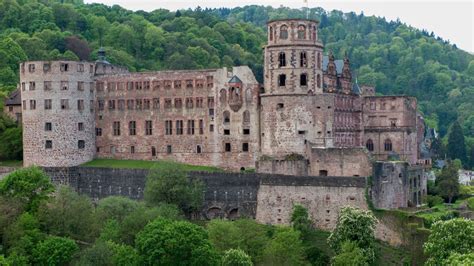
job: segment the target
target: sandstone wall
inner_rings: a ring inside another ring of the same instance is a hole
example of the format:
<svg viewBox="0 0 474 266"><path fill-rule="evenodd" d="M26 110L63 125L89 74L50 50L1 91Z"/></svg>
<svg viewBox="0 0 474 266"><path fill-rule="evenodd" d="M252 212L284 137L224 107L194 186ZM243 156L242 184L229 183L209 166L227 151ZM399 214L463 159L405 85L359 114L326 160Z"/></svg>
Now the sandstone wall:
<svg viewBox="0 0 474 266"><path fill-rule="evenodd" d="M335 176L361 176L365 177L371 175L372 167L367 151L363 148L317 148L312 147L309 152L310 168L309 175L316 176L322 175Z"/></svg>

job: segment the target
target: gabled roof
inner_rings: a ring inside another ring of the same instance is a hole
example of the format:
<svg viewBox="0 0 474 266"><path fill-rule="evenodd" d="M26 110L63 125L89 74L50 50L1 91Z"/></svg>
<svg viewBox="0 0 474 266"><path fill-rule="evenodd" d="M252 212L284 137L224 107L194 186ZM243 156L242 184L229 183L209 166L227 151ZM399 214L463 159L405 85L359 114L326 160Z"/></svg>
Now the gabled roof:
<svg viewBox="0 0 474 266"><path fill-rule="evenodd" d="M21 94L19 89L16 89L10 94L5 102L5 106L20 105L21 105Z"/></svg>
<svg viewBox="0 0 474 266"><path fill-rule="evenodd" d="M234 75L228 82L229 83L242 83L242 82L238 77Z"/></svg>
<svg viewBox="0 0 474 266"><path fill-rule="evenodd" d="M337 74L342 74L342 70L344 63L344 61L342 60L335 60L336 70ZM323 56L323 60L322 65L323 71L327 71L327 67L329 60L328 56Z"/></svg>

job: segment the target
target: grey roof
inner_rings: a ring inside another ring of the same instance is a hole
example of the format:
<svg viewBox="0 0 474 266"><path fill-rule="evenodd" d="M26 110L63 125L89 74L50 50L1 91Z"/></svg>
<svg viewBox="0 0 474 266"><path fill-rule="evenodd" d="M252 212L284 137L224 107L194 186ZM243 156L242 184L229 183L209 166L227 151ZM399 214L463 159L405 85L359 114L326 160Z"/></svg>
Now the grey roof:
<svg viewBox="0 0 474 266"><path fill-rule="evenodd" d="M361 90L357 82L357 79L356 82L353 83L352 90L353 93L359 95L361 94Z"/></svg>
<svg viewBox="0 0 474 266"><path fill-rule="evenodd" d="M242 83L242 82L238 77L234 75L229 81L228 83Z"/></svg>
<svg viewBox="0 0 474 266"><path fill-rule="evenodd" d="M337 74L342 74L343 64L344 66L344 61L342 60L335 60L336 70ZM328 56L323 56L323 66L322 64L323 71L327 71L327 67L329 60Z"/></svg>
<svg viewBox="0 0 474 266"><path fill-rule="evenodd" d="M5 102L5 106L20 105L21 105L21 94L19 89L16 89L10 94Z"/></svg>

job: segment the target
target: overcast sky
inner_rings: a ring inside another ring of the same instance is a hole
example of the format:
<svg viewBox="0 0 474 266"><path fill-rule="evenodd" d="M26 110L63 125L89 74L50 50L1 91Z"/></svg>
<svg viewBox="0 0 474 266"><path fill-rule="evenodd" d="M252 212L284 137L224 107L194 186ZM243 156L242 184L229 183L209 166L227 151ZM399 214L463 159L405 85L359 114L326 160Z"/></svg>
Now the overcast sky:
<svg viewBox="0 0 474 266"><path fill-rule="evenodd" d="M353 11L359 14L362 10L365 15L374 15L384 17L390 20L395 20L398 18L403 22L417 28L432 31L438 36L455 44L460 48L470 52L474 54L474 0L445 0L441 1L415 0L382 1L372 0L308 0L309 7L321 7L328 11L335 9L346 12ZM198 1L182 0L155 1L151 0L85 0L86 3L97 2L109 5L117 4L127 9L151 11L159 8L163 8L171 10L193 8L198 6L215 8L216 7L232 7L250 5L270 5L276 7L281 5L296 8L300 8L306 5L303 0L262 0L258 1L244 0L202 0Z"/></svg>

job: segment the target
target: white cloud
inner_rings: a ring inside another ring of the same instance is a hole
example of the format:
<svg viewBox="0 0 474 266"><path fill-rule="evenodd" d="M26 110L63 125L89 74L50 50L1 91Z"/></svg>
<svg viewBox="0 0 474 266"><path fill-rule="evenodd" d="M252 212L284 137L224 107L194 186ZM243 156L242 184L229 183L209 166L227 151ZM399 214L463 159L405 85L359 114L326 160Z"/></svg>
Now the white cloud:
<svg viewBox="0 0 474 266"><path fill-rule="evenodd" d="M429 32L433 31L438 36L455 44L460 48L473 53L474 51L474 0L469 0L439 1L417 0L413 1L405 0L394 1L360 0L356 1L342 0L308 0L309 7L319 6L327 10L341 10L345 12L353 11L359 13L363 11L365 15L373 15L387 18L389 20L395 20L398 18L403 22L420 29L425 29ZM282 1L276 0L262 0L258 1L244 0L235 1L223 0L206 0L194 1L184 0L164 1L142 0L86 0L87 3L94 2L99 2L108 5L112 5L117 4L125 8L133 10L142 10L151 11L156 9L163 8L171 10L193 8L198 6L205 7L232 7L250 5L270 5L276 7L281 5L296 8L300 8L306 5L303 0Z"/></svg>

